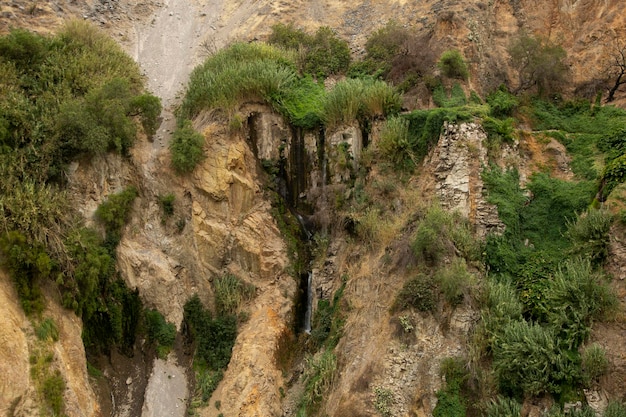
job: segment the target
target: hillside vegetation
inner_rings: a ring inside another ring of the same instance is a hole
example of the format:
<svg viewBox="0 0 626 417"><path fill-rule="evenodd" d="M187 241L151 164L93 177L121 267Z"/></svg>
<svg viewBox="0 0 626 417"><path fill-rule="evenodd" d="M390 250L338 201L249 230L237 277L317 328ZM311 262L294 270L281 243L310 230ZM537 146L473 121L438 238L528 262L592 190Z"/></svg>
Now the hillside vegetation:
<svg viewBox="0 0 626 417"><path fill-rule="evenodd" d="M594 321L610 320L620 306L605 271L610 227L625 214L608 211L603 205L617 185L624 181L623 166L626 112L620 109L578 98L563 99L559 94L566 75L564 49L528 35L511 44L511 58L520 60L520 81L515 95L504 85L483 98L467 90L468 68L462 55L456 49L443 52L437 62L432 51L416 62L404 62L400 50L412 35L391 23L368 39L365 59L332 69L317 69L310 54L329 53L322 62L342 62L340 49L313 49L312 36L290 26L276 25L267 43L234 44L214 54L193 72L179 117L192 118L204 109L223 109L235 120L238 107L245 102L260 101L270 105L294 126L311 130L357 124L366 130L375 120L384 120L377 147L366 152L347 186L354 189L349 198L336 194L334 210L339 219L357 224L351 238L373 251L390 244L409 229L413 277L404 284L391 309L408 333L413 327L404 312L414 309L424 315L469 302L481 311L481 319L466 340L468 355L441 364L446 383L439 393L435 416L489 415L494 417L520 415L523 400L550 395L556 403L550 415L563 415L563 404L584 399L583 389L592 388L607 370L606 353L601 347L588 343ZM391 204L403 182L420 175L422 161L437 143L444 123L480 122L487 134L486 145L491 163L481 173L491 203L495 204L506 231L489 234L484 242L474 239L466 219L443 211L435 205L406 219L394 218ZM308 353L298 416L320 415L338 368L336 349L346 311L341 311L342 286L331 302L321 300L314 320L313 341L303 347ZM550 166L535 172L522 185L518 166L501 162L502 149L523 142L525 134L547 143L552 137L563 144L571 154L573 178L565 180L554 177ZM422 83L428 87L435 109L400 112L401 91ZM374 407L381 416L391 415L392 393L376 388ZM334 71L346 76L327 89L321 82ZM614 401L605 415L624 415L624 406ZM338 229L331 235L318 235L318 243L338 236ZM373 169L377 170L377 182L365 183ZM584 408L566 415L587 415L591 410ZM523 55L538 50L537 56Z"/></svg>
<svg viewBox="0 0 626 417"><path fill-rule="evenodd" d="M293 264L311 256L321 263L333 239L344 238L355 255L380 259L381 271L390 271L392 263L404 272L377 277L380 281L402 279L384 317L399 322L399 339L412 344L413 317L433 317L466 305L480 313L463 343L463 356L445 358L441 365L442 382L433 416L520 416L523 402L548 397L554 406L548 416L594 415L585 403L585 389L597 387L610 368L606 350L590 340L594 324L623 314L606 269L611 231L625 226L626 212L610 209L608 202L623 199L620 189L626 175L626 111L602 103L602 93L593 101L560 95L568 73L564 48L527 35L511 42L510 59L519 60L519 83L499 87L483 97L469 88L473 73L459 50L405 52L424 40L392 22L369 37L363 59L352 62L347 43L326 26L311 34L287 25L274 26L268 42L235 43L213 54L194 70L176 116L178 125L170 143L172 166L179 175L190 174L205 156L204 136L194 130L193 121L204 112L216 110L226 115L232 133L245 127L241 107L249 103L266 103L296 131L333 133L349 125L377 139L353 164L347 145L339 144L340 164L350 175L326 191L328 218L318 221L313 243L298 242L298 226L271 180L264 191L273 199L276 223L285 235ZM41 288L57 288L62 304L84 320L84 345L95 352L118 348L129 353L139 332L145 332L161 358L173 347L176 330L157 310L144 310L138 293L129 289L116 271L116 249L142 187L139 183L111 193L95 212L95 227L86 227L66 191L69 164L114 152L126 159L138 135L153 136L159 123L160 99L145 93L137 65L112 41L85 23L71 22L53 38L17 29L0 39L0 260L10 273L22 305L43 341L59 337L54 323L42 315L46 301ZM489 233L482 241L474 235L474 224L459 214L447 212L435 201L418 201L406 191L426 175L425 159L438 143L445 124L477 123L483 127L489 163L481 170L488 201L496 206L505 231ZM342 273L329 295L317 304L310 335L282 339L276 360L286 374L299 359L303 365L294 408L298 417L322 415L342 369L340 343L351 308L345 297L352 277ZM254 297L255 289L227 273L213 279L214 301L209 308L191 294L184 308L184 329L194 357L196 394L190 409L208 405L228 366L240 325L247 319L237 308ZM565 147L571 158L571 175L556 176L554 166L536 164L533 172L523 172L519 159L502 157L534 143L547 144L554 139ZM52 415L63 413L63 378L47 366L43 358L36 358L42 402ZM393 415L395 392L363 383L373 401L366 406L384 417ZM403 109L403 93L421 88L431 107L410 111ZM612 398L604 417L626 416L623 398ZM174 195L159 200L165 215L173 213ZM275 181L281 170L263 160L268 179ZM404 260L391 259L391 247L404 254ZM564 405L581 401L579 410L566 411Z"/></svg>

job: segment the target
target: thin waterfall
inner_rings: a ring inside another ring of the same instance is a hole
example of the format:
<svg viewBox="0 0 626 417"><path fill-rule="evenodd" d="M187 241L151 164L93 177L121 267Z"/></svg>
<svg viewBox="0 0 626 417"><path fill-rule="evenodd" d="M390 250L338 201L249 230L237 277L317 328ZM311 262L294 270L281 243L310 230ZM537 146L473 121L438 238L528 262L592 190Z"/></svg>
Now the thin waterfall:
<svg viewBox="0 0 626 417"><path fill-rule="evenodd" d="M304 332L310 335L311 331L311 327L312 307L312 281L313 275L312 271L309 270L307 280L307 293L306 308L304 320Z"/></svg>

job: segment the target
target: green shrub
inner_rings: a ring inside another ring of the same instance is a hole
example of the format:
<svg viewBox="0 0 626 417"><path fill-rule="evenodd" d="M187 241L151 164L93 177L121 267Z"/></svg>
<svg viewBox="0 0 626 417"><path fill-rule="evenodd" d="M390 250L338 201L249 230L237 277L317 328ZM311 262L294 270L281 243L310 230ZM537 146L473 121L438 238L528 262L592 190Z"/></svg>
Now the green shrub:
<svg viewBox="0 0 626 417"><path fill-rule="evenodd" d="M272 103L281 96L282 92L288 90L297 78L294 53L272 46L260 43L235 43L211 56L201 65L195 68L191 74L186 94L178 114L179 120L192 119L203 109L221 108L232 112L238 104L246 101L257 100Z"/></svg>
<svg viewBox="0 0 626 417"><path fill-rule="evenodd" d="M603 376L609 370L609 363L604 349L596 343L594 343L584 349L581 356L582 360L582 367L583 377L587 384L590 384L597 381L599 377Z"/></svg>
<svg viewBox="0 0 626 417"><path fill-rule="evenodd" d="M51 410L53 415L61 415L64 408L64 402L63 395L66 387L64 379L57 369L54 374L46 378L43 383L42 390L44 400L47 406Z"/></svg>
<svg viewBox="0 0 626 417"><path fill-rule="evenodd" d="M407 281L396 297L392 309L394 311L399 311L411 308L415 308L420 311L433 311L435 307L436 303L435 287L431 278L420 273L418 276Z"/></svg>
<svg viewBox="0 0 626 417"><path fill-rule="evenodd" d="M327 350L332 350L337 344L341 336L344 322L340 309L340 303L345 287L345 282L343 282L341 287L337 290L333 296L332 303L325 299L320 299L312 320L312 326L311 334L312 348L320 348L324 346Z"/></svg>
<svg viewBox="0 0 626 417"><path fill-rule="evenodd" d="M122 227L128 222L133 203L138 194L137 190L134 186L130 186L118 193L109 195L105 201L101 203L96 210L95 216L98 221L105 226L107 234L107 240L117 242L119 241Z"/></svg>
<svg viewBox="0 0 626 417"><path fill-rule="evenodd" d="M600 318L602 314L615 308L617 304L617 300L607 284L602 282L597 274L593 272L590 262L578 259L571 261L567 261L556 272L543 301L540 305L546 316L547 321L558 330L558 334L562 343L569 349L577 349L589 336L591 321Z"/></svg>
<svg viewBox="0 0 626 417"><path fill-rule="evenodd" d="M256 290L254 286L243 282L233 275L229 274L224 275L224 276L216 278L213 283L215 294L215 299L216 311L218 315L222 315L235 314L237 310L243 301L251 299L254 295Z"/></svg>
<svg viewBox="0 0 626 417"><path fill-rule="evenodd" d="M466 415L466 410L461 391L463 385L468 376L464 360L458 357L451 357L443 359L441 364L440 373L445 379L445 387L437 391L436 395L438 399L436 406L433 411L433 417L461 417Z"/></svg>
<svg viewBox="0 0 626 417"><path fill-rule="evenodd" d="M613 189L626 180L626 153L608 163L605 167L601 177L601 190L600 190L602 201L606 200Z"/></svg>
<svg viewBox="0 0 626 417"><path fill-rule="evenodd" d="M400 111L401 105L400 96L391 85L379 80L364 80L362 102L362 110L363 116L371 118L378 118L385 117L396 114Z"/></svg>
<svg viewBox="0 0 626 417"><path fill-rule="evenodd" d="M507 397L498 396L495 400L491 400L489 404L487 405L486 414L487 417L521 417L522 405L514 399Z"/></svg>
<svg viewBox="0 0 626 417"><path fill-rule="evenodd" d="M337 83L334 88L327 93L324 105L323 118L325 124L328 128L332 128L342 124L349 124L355 121L361 109L362 102L361 100L363 88L363 81L354 79L347 79Z"/></svg>
<svg viewBox="0 0 626 417"><path fill-rule="evenodd" d="M203 148L205 140L203 135L195 131L192 126L190 121L185 121L182 126L178 127L172 136L171 142L169 146L171 154L171 159L172 165L177 173L182 174L191 172L204 157L204 153Z"/></svg>
<svg viewBox="0 0 626 417"><path fill-rule="evenodd" d="M317 77L326 77L333 74L344 73L348 69L350 62L350 50L347 42L341 39L328 26L321 26L315 33L312 38L312 42L307 51L303 70L307 73Z"/></svg>
<svg viewBox="0 0 626 417"><path fill-rule="evenodd" d="M53 268L54 264L42 246L38 244L31 245L23 234L17 231L13 231L5 234L0 237L0 251L4 256L0 260L5 268L9 271L16 289L20 303L26 315L42 313L45 304L38 280L48 278Z"/></svg>
<svg viewBox="0 0 626 417"><path fill-rule="evenodd" d="M599 210L592 209L580 215L575 222L569 222L567 226L567 230L566 234L573 244L572 252L591 260L594 265L600 265L605 261L608 255L609 230L613 222L613 217L611 213L605 210Z"/></svg>
<svg viewBox="0 0 626 417"><path fill-rule="evenodd" d="M522 319L523 307L515 288L511 282L507 280L498 281L491 277L487 283L485 308L482 318L488 332L492 335L498 334L508 324L514 321L519 321Z"/></svg>
<svg viewBox="0 0 626 417"><path fill-rule="evenodd" d="M294 82L291 88L283 90L279 96L274 97L274 107L281 113L285 115L294 126L311 129L321 126L324 107L325 90L323 85L313 81L311 77L304 77Z"/></svg>
<svg viewBox="0 0 626 417"><path fill-rule="evenodd" d="M175 196L172 192L162 196L159 196L158 200L162 210L165 216L168 217L172 216L174 212L174 208Z"/></svg>
<svg viewBox="0 0 626 417"><path fill-rule="evenodd" d="M211 370L216 371L221 370L227 366L230 360L237 332L237 321L235 316L229 315L213 318L211 312L205 309L197 295L195 295L184 305L184 318L190 338L196 342L196 357Z"/></svg>
<svg viewBox="0 0 626 417"><path fill-rule="evenodd" d="M167 322L163 316L158 310L153 309L145 311L145 317L148 336L149 340L153 343L155 343L159 357L164 358L172 347L173 347L176 334L176 329L174 324Z"/></svg>
<svg viewBox="0 0 626 417"><path fill-rule="evenodd" d="M468 291L473 281L473 276L468 270L464 259L460 258L454 258L452 263L437 270L434 276L434 280L437 284L445 299L452 307L456 306L462 303L464 296Z"/></svg>
<svg viewBox="0 0 626 417"><path fill-rule="evenodd" d="M51 340L56 342L59 338L59 331L54 321L50 318L44 318L34 331L38 339L44 341Z"/></svg>
<svg viewBox="0 0 626 417"><path fill-rule="evenodd" d="M461 53L457 50L448 50L443 53L440 58L438 63L438 67L446 77L466 80L469 75L468 67Z"/></svg>
<svg viewBox="0 0 626 417"><path fill-rule="evenodd" d="M557 340L557 336L552 328L543 327L538 324L530 324L525 321L514 321L504 326L492 347L493 353L493 366L501 388L504 392L534 396L544 393L559 393L562 385L574 384L579 378L579 366L577 362L577 358L563 351Z"/></svg>
<svg viewBox="0 0 626 417"><path fill-rule="evenodd" d="M347 70L350 63L350 50L347 42L339 38L329 27L323 26L319 28L312 36L303 31L295 28L292 23L287 25L280 23L272 26L272 32L268 40L270 44L297 51L301 54L301 66L304 72L315 77L320 77L324 78L333 74L343 73Z"/></svg>
<svg viewBox="0 0 626 417"><path fill-rule="evenodd" d="M150 138L155 134L159 126L159 118L162 108L161 103L159 98L149 94L144 94L134 97L131 101L131 108L139 115L145 134Z"/></svg>
<svg viewBox="0 0 626 417"><path fill-rule="evenodd" d="M487 96L487 102L490 107L490 112L493 117L500 118L505 118L511 116L518 106L520 101L514 95L510 94L504 85Z"/></svg>
<svg viewBox="0 0 626 417"><path fill-rule="evenodd" d="M434 206L428 210L425 217L418 225L415 236L411 246L417 258L433 264L438 263L447 252L449 242L447 238L449 235L448 227L451 223L450 215L439 207Z"/></svg>

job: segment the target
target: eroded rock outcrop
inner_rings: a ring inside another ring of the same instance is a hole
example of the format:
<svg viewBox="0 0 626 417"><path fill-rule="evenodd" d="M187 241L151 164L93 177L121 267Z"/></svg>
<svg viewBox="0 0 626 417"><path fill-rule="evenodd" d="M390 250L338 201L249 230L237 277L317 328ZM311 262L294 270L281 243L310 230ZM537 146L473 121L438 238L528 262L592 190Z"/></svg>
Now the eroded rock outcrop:
<svg viewBox="0 0 626 417"><path fill-rule="evenodd" d="M446 122L437 144L424 163L430 165L435 179L435 192L442 206L449 211L457 211L471 221L474 225L478 236L483 237L490 231L504 231L504 226L498 217L497 208L493 205L486 202L483 182L481 176L483 167L488 165L487 150L484 144L487 138L483 129L476 123L451 124Z"/></svg>

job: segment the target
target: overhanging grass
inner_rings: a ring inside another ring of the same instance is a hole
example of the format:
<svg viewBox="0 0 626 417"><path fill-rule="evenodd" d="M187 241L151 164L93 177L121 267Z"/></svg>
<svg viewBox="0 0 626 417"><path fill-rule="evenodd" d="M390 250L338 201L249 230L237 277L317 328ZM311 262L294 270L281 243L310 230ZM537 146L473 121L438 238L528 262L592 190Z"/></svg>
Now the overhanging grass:
<svg viewBox="0 0 626 417"><path fill-rule="evenodd" d="M233 110L238 103L248 100L258 100L271 102L273 97L279 96L281 91L290 88L297 78L293 53L261 43L238 43L220 51L209 58L192 72L185 97L179 114L180 118L192 119L204 108L222 108L226 110Z"/></svg>

